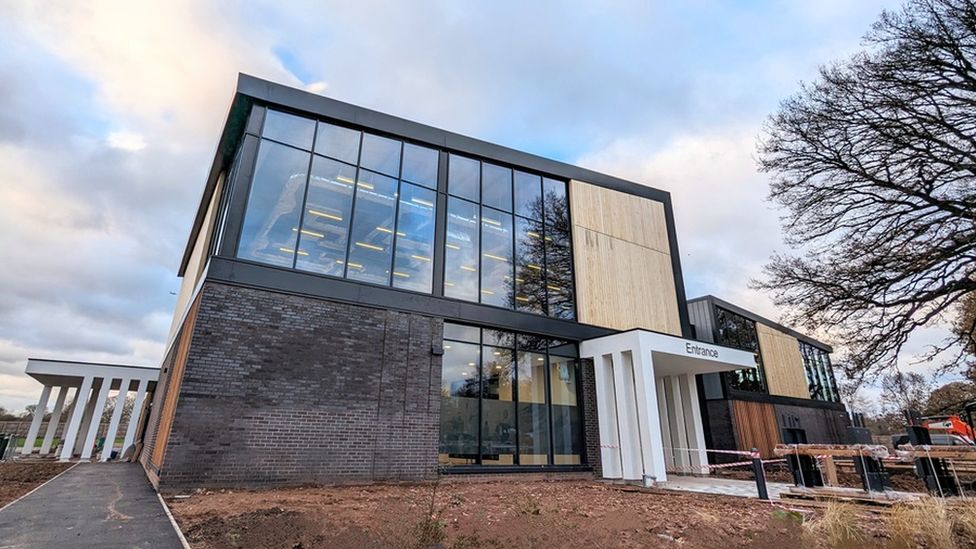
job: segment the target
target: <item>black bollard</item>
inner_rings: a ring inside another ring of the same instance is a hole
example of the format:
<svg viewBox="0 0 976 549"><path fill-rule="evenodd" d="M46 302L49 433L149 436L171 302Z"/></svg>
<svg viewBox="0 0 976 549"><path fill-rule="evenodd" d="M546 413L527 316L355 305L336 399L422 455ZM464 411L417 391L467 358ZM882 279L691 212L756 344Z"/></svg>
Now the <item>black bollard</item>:
<svg viewBox="0 0 976 549"><path fill-rule="evenodd" d="M764 470L762 460L759 456L756 448L752 449L753 454L752 463L757 489L759 499L764 500L769 500Z"/></svg>

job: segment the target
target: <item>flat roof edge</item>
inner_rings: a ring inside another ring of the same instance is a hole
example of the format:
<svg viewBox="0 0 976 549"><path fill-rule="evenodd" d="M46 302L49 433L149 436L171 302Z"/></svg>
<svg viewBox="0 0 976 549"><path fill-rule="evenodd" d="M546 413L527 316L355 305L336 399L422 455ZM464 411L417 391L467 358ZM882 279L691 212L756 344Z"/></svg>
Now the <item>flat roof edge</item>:
<svg viewBox="0 0 976 549"><path fill-rule="evenodd" d="M799 340L831 353L833 352L833 347L830 345L763 316L710 294L701 296L686 300L688 303L708 301L757 322L761 322L798 339Z"/></svg>

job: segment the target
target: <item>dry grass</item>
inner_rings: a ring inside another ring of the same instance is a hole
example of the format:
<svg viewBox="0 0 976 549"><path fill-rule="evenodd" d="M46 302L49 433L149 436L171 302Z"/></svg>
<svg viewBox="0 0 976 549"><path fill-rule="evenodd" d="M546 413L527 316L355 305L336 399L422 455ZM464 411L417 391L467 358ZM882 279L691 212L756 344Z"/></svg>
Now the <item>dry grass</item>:
<svg viewBox="0 0 976 549"><path fill-rule="evenodd" d="M805 545L809 547L836 549L859 549L865 546L868 536L859 525L861 519L857 513L857 507L849 503L830 501L820 518L804 523Z"/></svg>
<svg viewBox="0 0 976 549"><path fill-rule="evenodd" d="M971 542L976 541L976 500L972 499L968 499L956 505L953 509L953 517L958 532L962 537L967 538Z"/></svg>
<svg viewBox="0 0 976 549"><path fill-rule="evenodd" d="M944 501L938 498L924 498L916 502L910 503L903 503L893 506L886 522L891 539L889 546L893 549L913 549L920 545L929 549L956 549L957 545L953 537L953 521Z"/></svg>

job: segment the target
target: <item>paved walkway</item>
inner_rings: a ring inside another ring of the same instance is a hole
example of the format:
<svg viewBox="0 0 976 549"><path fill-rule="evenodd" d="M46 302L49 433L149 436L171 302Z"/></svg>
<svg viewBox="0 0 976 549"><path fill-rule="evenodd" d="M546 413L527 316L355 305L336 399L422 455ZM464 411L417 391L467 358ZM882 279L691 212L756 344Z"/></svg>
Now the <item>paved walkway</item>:
<svg viewBox="0 0 976 549"><path fill-rule="evenodd" d="M126 547L180 549L182 545L161 504L139 465L126 463L84 463L76 466L23 499L0 512L0 549L12 548L71 547Z"/></svg>
<svg viewBox="0 0 976 549"><path fill-rule="evenodd" d="M667 482L660 486L665 489L737 496L758 498L755 481L749 481L711 477L701 477L674 475L669 475ZM771 499L778 500L780 493L789 489L793 485L783 483L767 482L767 490Z"/></svg>

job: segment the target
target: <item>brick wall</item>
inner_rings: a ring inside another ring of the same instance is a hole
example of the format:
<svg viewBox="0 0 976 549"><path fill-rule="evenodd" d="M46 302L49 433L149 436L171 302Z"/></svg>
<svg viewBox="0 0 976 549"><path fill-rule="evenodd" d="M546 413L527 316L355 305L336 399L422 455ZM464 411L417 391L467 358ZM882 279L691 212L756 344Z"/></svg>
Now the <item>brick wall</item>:
<svg viewBox="0 0 976 549"><path fill-rule="evenodd" d="M808 442L812 444L848 444L854 442L848 431L850 424L850 419L848 415L841 411L811 407L783 405L777 404L774 408L780 428L794 427L804 429Z"/></svg>
<svg viewBox="0 0 976 549"><path fill-rule="evenodd" d="M439 425L441 360L431 354L431 345L441 343L442 319L369 308L292 295L207 282L203 289L169 441L159 477L159 489L169 492L200 487L230 487L411 480L430 478L436 468Z"/></svg>
<svg viewBox="0 0 976 549"><path fill-rule="evenodd" d="M581 384L583 405L584 435L584 443L587 462L593 469L593 475L602 479L601 451L600 443L594 363L592 359L581 359Z"/></svg>

